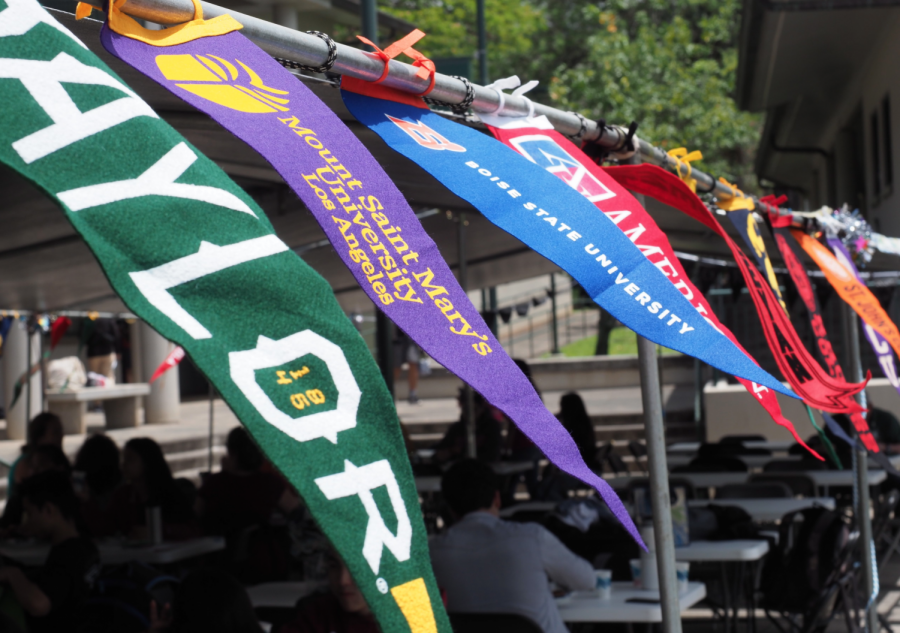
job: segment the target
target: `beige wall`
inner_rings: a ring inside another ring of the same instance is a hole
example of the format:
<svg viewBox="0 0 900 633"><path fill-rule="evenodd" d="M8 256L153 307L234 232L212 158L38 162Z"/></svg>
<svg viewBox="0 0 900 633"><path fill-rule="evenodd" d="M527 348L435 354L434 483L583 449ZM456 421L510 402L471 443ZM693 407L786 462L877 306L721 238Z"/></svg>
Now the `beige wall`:
<svg viewBox="0 0 900 633"><path fill-rule="evenodd" d="M793 439L788 431L774 423L761 406L751 402L755 399L742 385L713 386L709 384L704 390L704 399L706 418L707 441L716 442L725 435L740 434L760 434L771 440L788 440ZM884 377L871 380L866 391L871 401L869 405L888 410L900 419L900 396ZM805 408L800 401L779 394L778 399L785 417L793 423L801 437L806 438L816 433L809 421ZM818 424L823 424L820 413L814 412Z"/></svg>

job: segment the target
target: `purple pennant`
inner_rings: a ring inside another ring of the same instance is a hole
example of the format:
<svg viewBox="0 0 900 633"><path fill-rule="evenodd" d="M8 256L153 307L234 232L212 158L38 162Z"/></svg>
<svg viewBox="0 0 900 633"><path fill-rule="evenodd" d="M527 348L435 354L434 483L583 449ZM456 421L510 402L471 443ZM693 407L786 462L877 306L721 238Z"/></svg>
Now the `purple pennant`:
<svg viewBox="0 0 900 633"><path fill-rule="evenodd" d="M610 486L586 466L574 441L556 417L548 411L532 385L500 345L466 295L403 196L371 154L339 118L300 81L240 33L234 32L159 48L120 35L104 26L100 39L107 50L209 116L264 157L308 206L337 252L371 300L432 357L482 394L489 402L505 413L560 469L592 485L639 544L644 545L625 507Z"/></svg>

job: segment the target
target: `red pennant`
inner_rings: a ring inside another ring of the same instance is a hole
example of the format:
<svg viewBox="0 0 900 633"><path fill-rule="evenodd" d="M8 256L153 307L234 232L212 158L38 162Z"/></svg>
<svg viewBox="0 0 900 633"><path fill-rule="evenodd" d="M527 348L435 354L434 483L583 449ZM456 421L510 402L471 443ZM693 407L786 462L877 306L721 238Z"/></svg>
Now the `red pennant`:
<svg viewBox="0 0 900 633"><path fill-rule="evenodd" d="M830 377L809 354L769 286L754 265L723 229L716 218L697 196L676 176L655 165L644 164L637 166L625 166L606 168L606 172L627 188L652 197L685 213L717 233L725 240L732 252L741 271L759 316L767 341L780 370L791 386L811 407L830 412L850 414L865 410L851 397L864 388L866 383L848 383Z"/></svg>
<svg viewBox="0 0 900 633"><path fill-rule="evenodd" d="M170 369L178 365L183 359L185 355L185 351L182 347L178 346L169 354L155 371L148 383L152 383L163 374Z"/></svg>
<svg viewBox="0 0 900 633"><path fill-rule="evenodd" d="M51 326L51 334L50 347L51 351L56 348L56 347L71 324L71 320L67 316L62 316L55 319Z"/></svg>
<svg viewBox="0 0 900 633"><path fill-rule="evenodd" d="M541 127L519 126L512 128L498 128L488 125L489 129L498 140L532 160L548 160L547 168L594 202L601 211L615 209L606 213L625 234L630 237L651 263L659 267L705 319L726 336L740 349L746 353L733 334L718 319L706 299L690 280L673 250L666 236L646 210L613 179L579 148L556 131ZM819 459L823 458L809 448L797 433L791 421L783 416L775 393L750 381L738 378L741 383L767 411L774 422L788 430L796 440ZM553 155L552 145L543 149L537 158L528 149L528 142L537 136L543 137L560 148L559 156Z"/></svg>

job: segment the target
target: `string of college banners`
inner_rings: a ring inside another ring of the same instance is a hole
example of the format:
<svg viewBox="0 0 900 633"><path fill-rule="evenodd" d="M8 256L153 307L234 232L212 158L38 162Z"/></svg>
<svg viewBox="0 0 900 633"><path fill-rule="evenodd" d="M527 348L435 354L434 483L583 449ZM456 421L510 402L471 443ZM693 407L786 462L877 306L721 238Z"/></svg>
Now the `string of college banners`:
<svg viewBox="0 0 900 633"><path fill-rule="evenodd" d="M823 365L832 377L843 380L845 376L827 334L817 295L800 260L795 238L787 228L773 224L773 232L775 241L784 261L789 274L806 308L811 327L816 340L816 347ZM852 422L866 448L877 453L879 448L861 412L854 412L849 416Z"/></svg>
<svg viewBox="0 0 900 633"><path fill-rule="evenodd" d="M148 31L114 7L100 37L107 50L212 118L267 159L310 209L343 261L373 302L433 358L465 381L506 414L555 465L595 487L627 530L641 543L638 532L621 501L609 485L586 466L571 435L548 410L530 382L503 349L459 285L431 239L400 192L374 158L344 123L299 80L235 29L214 34L210 28L217 20L195 22L161 31Z"/></svg>
<svg viewBox="0 0 900 633"><path fill-rule="evenodd" d="M76 38L33 0L18 0L0 12L0 160L39 187L58 204L99 261L101 268L126 305L165 337L183 346L274 463L303 497L310 511L346 564L384 631L451 632L429 561L427 536L394 404L369 349L335 299L329 285L278 238L260 207L213 163L192 147Z"/></svg>
<svg viewBox="0 0 900 633"><path fill-rule="evenodd" d="M485 135L431 112L418 97L344 77L342 85L343 101L358 120L378 134L390 147L419 164L449 189L475 206L487 219L566 270L596 302L635 332L657 343L701 359L715 367L793 397L797 396L752 362L746 355L702 318L678 290L605 215L597 213L594 205L553 175Z"/></svg>
<svg viewBox="0 0 900 633"><path fill-rule="evenodd" d="M805 402L816 408L831 412L848 413L863 410L851 397L863 388L864 384L845 383L832 379L810 355L796 333L769 285L749 259L724 230L715 217L695 193L678 177L655 165L644 164L637 166L623 166L606 168L607 172L627 189L652 197L685 213L714 231L727 242L741 271L759 316L765 336L778 366L789 383Z"/></svg>
<svg viewBox="0 0 900 633"><path fill-rule="evenodd" d="M546 117L503 117L480 114L480 118L497 139L529 160L560 178L594 204L631 240L650 262L654 264L685 297L702 317L746 353L730 330L721 323L704 296L690 280L664 233L639 202L573 143L556 131ZM783 416L775 393L757 383L738 377L739 381L765 409L776 423L788 430L797 441L817 457L822 458L809 447L796 431L792 422ZM616 198L617 204L611 208L604 202Z"/></svg>
<svg viewBox="0 0 900 633"><path fill-rule="evenodd" d="M782 309L786 317L785 321L790 330L791 338L803 342L790 320L786 305L781 295L779 284L774 272L756 217L751 209L745 208L739 208L727 211L726 216L741 236L755 258L759 272L763 275ZM868 429L857 402L853 397L847 397L842 400L848 407L843 413L856 416L862 428ZM829 369L825 375L829 380L842 387L849 384L843 376L836 378ZM810 364L816 367L820 367L815 360L808 352L805 345L801 345L801 352ZM863 386L872 376L867 376ZM776 349L772 348L774 355Z"/></svg>

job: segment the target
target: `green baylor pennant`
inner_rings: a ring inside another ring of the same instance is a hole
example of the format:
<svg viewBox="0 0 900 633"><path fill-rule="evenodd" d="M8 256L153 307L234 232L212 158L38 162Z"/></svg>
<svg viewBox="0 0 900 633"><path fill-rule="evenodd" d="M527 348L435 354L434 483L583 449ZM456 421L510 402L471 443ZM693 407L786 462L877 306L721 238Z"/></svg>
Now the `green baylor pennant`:
<svg viewBox="0 0 900 633"><path fill-rule="evenodd" d="M342 311L325 281L279 240L260 207L208 159L191 146L96 57L33 0L0 0L0 161L25 176L55 200L94 253L111 284L129 308L166 337L184 347L274 463L301 493L311 512L343 558L385 633L451 631L429 563L426 532L394 405L367 346Z"/></svg>

